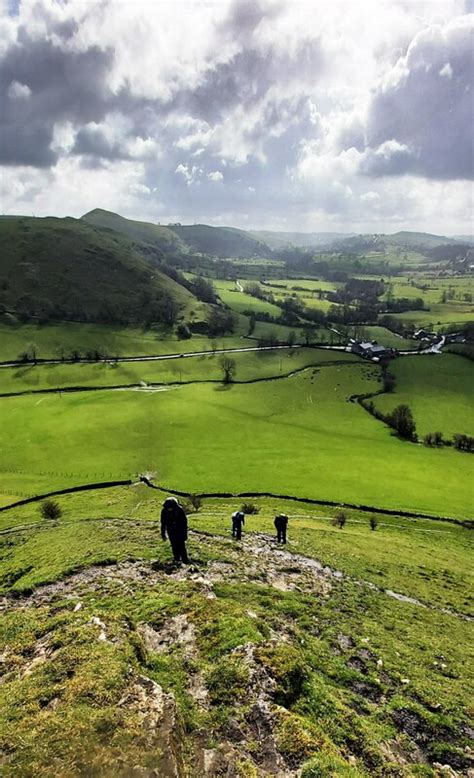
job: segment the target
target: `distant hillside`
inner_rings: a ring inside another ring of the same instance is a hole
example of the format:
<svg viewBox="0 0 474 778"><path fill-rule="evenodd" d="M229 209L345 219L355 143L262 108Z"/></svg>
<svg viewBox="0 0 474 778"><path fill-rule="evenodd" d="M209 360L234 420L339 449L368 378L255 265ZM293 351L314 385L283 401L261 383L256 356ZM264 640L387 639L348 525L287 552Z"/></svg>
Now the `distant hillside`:
<svg viewBox="0 0 474 778"><path fill-rule="evenodd" d="M67 319L113 323L171 323L190 306L200 305L188 291L143 258L129 239L122 235L97 228L83 220L51 218L1 217L0 222L0 306L25 318L39 317L43 319Z"/></svg>
<svg viewBox="0 0 474 778"><path fill-rule="evenodd" d="M243 259L255 257L270 258L272 253L268 245L254 237L249 233L239 229L226 227L215 227L199 224L194 225L173 225L172 229L192 252L202 253L221 258L239 258Z"/></svg>
<svg viewBox="0 0 474 778"><path fill-rule="evenodd" d="M122 233L132 240L137 241L151 247L157 251L160 256L169 252L182 250L184 247L177 235L173 230L167 227L151 223L127 219L115 213L101 209L95 209L81 217L81 220L98 227L112 230Z"/></svg>
<svg viewBox="0 0 474 778"><path fill-rule="evenodd" d="M453 239L445 236L440 236L427 233L423 233L406 231L402 231L389 235L385 236L390 243L398 244L402 246L417 248L434 248L438 246L450 243L453 243Z"/></svg>
<svg viewBox="0 0 474 778"><path fill-rule="evenodd" d="M470 234L472 235L458 235L452 236L453 241L458 241L464 244L473 245L474 245L474 235Z"/></svg>
<svg viewBox="0 0 474 778"><path fill-rule="evenodd" d="M339 240L334 241L331 248L338 251L357 252L379 251L383 252L390 249L397 248L425 253L434 248L457 242L450 238L424 233L405 231L401 231L393 234L362 234Z"/></svg>
<svg viewBox="0 0 474 778"><path fill-rule="evenodd" d="M140 243L140 250L153 249L160 257L170 253L201 253L220 258L234 258L271 257L270 247L249 233L235 228L217 227L206 225L185 225L177 224L162 226L151 223L126 219L119 215L102 209L96 209L81 217L83 221L105 229L110 229L125 235L131 239Z"/></svg>
<svg viewBox="0 0 474 778"><path fill-rule="evenodd" d="M280 249L288 247L293 247L318 248L332 244L335 240L340 240L352 237L355 233L321 232L313 232L309 233L297 232L287 232L259 230L251 233L254 237L266 243L272 249Z"/></svg>
<svg viewBox="0 0 474 778"><path fill-rule="evenodd" d="M427 256L437 261L461 262L465 260L470 251L473 251L468 244L456 243L450 243L433 247L425 252Z"/></svg>

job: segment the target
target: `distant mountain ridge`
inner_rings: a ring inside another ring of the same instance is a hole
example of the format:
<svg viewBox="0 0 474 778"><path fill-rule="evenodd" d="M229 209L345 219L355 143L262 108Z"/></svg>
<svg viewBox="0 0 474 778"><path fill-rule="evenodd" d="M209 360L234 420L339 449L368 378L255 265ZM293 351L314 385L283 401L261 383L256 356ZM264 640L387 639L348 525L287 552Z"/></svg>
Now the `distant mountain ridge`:
<svg viewBox="0 0 474 778"><path fill-rule="evenodd" d="M217 227L200 224L188 225L174 224L165 226L127 219L117 214L101 209L94 209L80 218L84 221L104 229L110 229L123 234L130 238L148 246L163 255L172 252L193 252L221 258L247 258L258 257L269 258L272 252L269 246L246 231L230 227Z"/></svg>
<svg viewBox="0 0 474 778"><path fill-rule="evenodd" d="M421 232L401 231L392 234L374 233L305 232L261 230L244 230L232 227L219 227L203 224L184 225L180 223L164 225L128 219L103 209L94 209L80 219L101 228L113 230L145 245L161 256L174 252L197 253L223 259L249 259L255 257L270 258L273 254L288 248L312 249L317 250L326 249L354 251L384 250L388 245L417 250L427 250L443 245L469 242L450 237Z"/></svg>

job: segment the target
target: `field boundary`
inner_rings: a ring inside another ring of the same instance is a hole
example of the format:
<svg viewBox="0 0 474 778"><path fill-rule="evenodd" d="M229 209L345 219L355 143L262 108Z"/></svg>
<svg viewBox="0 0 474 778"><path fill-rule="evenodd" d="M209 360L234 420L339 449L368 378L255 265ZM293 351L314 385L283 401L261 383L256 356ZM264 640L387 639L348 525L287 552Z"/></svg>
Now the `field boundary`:
<svg viewBox="0 0 474 778"><path fill-rule="evenodd" d="M0 507L0 513L30 504L36 503L49 498L86 491L91 491L122 486L129 486L143 484L148 487L165 493L188 498L193 494L202 499L263 498L268 498L305 504L357 510L378 515L399 516L404 518L423 519L448 522L470 528L470 520L419 512L392 509L345 502L341 502L267 492L190 492L153 484L148 477L141 475L138 481L127 479L116 480L79 485L32 496Z"/></svg>

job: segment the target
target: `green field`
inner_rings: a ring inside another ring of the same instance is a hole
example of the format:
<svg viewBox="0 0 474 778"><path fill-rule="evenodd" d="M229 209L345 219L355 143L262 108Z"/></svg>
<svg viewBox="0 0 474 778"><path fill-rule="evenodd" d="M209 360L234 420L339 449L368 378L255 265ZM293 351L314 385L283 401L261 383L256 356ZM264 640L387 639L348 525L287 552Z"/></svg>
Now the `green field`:
<svg viewBox="0 0 474 778"><path fill-rule="evenodd" d="M85 482L91 473L128 474L154 470L164 485L189 491L260 491L462 517L468 517L472 500L472 458L449 449L431 450L398 440L388 429L347 398L353 394L378 390L379 369L371 365L352 363L311 369L289 378L248 385L219 386L196 384L162 392L113 391L28 397L5 398L0 403L1 420L5 443L0 454L0 468L4 473L5 488L13 492L38 478L36 491L41 491L49 474L53 486ZM16 472L28 473L28 481Z"/></svg>
<svg viewBox="0 0 474 778"><path fill-rule="evenodd" d="M401 403L407 403L412 410L419 436L429 432L440 431L448 438L457 433L474 434L474 364L463 357L447 354L418 357L407 356L397 359L390 365L390 370L396 378L395 390L391 393L375 398L375 406L384 413L388 413Z"/></svg>
<svg viewBox="0 0 474 778"><path fill-rule="evenodd" d="M222 369L220 365L220 354L216 354L156 361L132 362L107 362L76 364L40 365L0 369L0 394L57 389L72 387L99 387L150 384L167 384L211 381L222 382ZM346 363L359 361L358 357L342 352L304 348L268 351L232 353L228 355L236 362L235 382L249 381L287 374L310 365L323 365L338 362ZM237 347L253 347L252 341L247 341Z"/></svg>
<svg viewBox="0 0 474 778"><path fill-rule="evenodd" d="M216 342L221 348L225 343L229 347L238 347L242 343L238 332L232 336L220 337L213 339L200 335L195 335L189 340L180 340L173 333L129 328L117 328L103 325L60 322L62 323L44 325L26 324L14 327L0 324L0 361L18 360L20 354L34 346L39 359L59 359L64 354L67 358L73 350L78 350L83 357L87 352L96 349L110 357L119 356L147 356L205 350L210 350ZM245 330L248 326L246 321L242 324L239 320L237 329Z"/></svg>
<svg viewBox="0 0 474 778"><path fill-rule="evenodd" d="M224 303L234 310L239 313L246 311L266 313L276 318L280 317L281 311L277 306L257 298L240 291L233 291L225 289L219 289L219 296Z"/></svg>
<svg viewBox="0 0 474 778"><path fill-rule="evenodd" d="M374 326L363 326L363 338L371 341L375 341L379 344L386 346L395 348L399 350L417 350L418 344L416 341L404 338L397 335L384 327Z"/></svg>

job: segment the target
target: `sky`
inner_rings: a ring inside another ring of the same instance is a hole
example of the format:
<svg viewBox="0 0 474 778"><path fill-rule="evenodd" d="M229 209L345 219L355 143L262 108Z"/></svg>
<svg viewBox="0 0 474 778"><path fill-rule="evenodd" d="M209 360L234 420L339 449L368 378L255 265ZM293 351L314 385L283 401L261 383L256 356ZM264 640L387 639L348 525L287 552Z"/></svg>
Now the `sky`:
<svg viewBox="0 0 474 778"><path fill-rule="evenodd" d="M119 0L0 0L0 213L77 216L99 206L125 216L155 222L204 223L291 231L393 232L404 229L456 235L473 233L473 58L474 0L300 0L129 1Z"/></svg>

